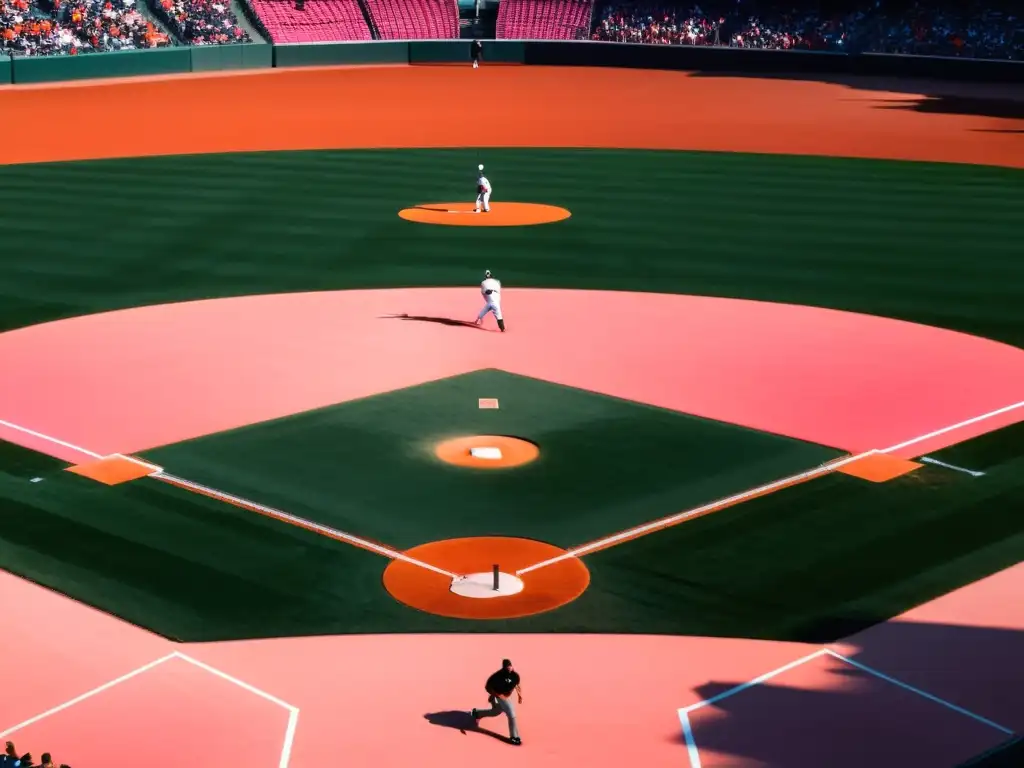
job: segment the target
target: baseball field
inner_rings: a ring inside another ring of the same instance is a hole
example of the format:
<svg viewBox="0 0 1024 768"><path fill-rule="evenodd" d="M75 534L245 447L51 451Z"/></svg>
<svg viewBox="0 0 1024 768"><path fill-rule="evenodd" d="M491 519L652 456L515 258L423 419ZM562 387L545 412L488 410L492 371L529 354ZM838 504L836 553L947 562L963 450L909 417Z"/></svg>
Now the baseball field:
<svg viewBox="0 0 1024 768"><path fill-rule="evenodd" d="M14 625L3 642L25 696L0 702L0 734L103 762L113 727L154 767L178 759L153 745L184 731L213 764L240 758L247 766L404 765L423 749L437 764L722 766L958 765L1024 729L1019 653L1024 652L1024 324L1020 222L1024 204L1022 120L933 112L906 86L883 91L826 83L691 76L687 73L415 66L321 69L0 89L0 101L42 137L60 114L77 114L76 138L6 145L0 175L4 248L0 337L0 594ZM458 713L478 705L481 682L503 656L512 656L524 679L520 749L469 730ZM506 333L474 325L485 268L502 281ZM471 215L478 162L494 186L491 214ZM492 118L484 132L472 130L467 92L479 90ZM470 448L500 448L500 459L473 458Z"/></svg>

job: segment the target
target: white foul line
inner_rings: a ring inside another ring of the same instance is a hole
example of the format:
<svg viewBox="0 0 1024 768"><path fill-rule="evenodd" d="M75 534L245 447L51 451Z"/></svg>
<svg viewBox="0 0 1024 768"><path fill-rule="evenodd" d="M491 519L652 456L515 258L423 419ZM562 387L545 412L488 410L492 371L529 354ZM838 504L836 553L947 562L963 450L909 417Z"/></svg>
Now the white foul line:
<svg viewBox="0 0 1024 768"><path fill-rule="evenodd" d="M873 449L826 464L665 518L660 519L566 551L560 555L516 571L517 576L598 550L614 544L674 525L689 518L831 472L845 465L872 455L891 453L933 438L1024 407L1024 401L1015 403L928 433L884 449ZM391 549L343 532L180 478L176 478L158 469L149 476L202 492L211 496L257 510L267 515L361 547L393 559L400 560L455 579L457 575L413 558ZM86 449L0 419L0 426L5 426L100 459L105 457ZM147 466L153 466L129 457L125 458Z"/></svg>
<svg viewBox="0 0 1024 768"><path fill-rule="evenodd" d="M181 652L175 651L172 655L208 672L255 695L290 711L297 708L270 694L197 659Z"/></svg>
<svg viewBox="0 0 1024 768"><path fill-rule="evenodd" d="M1014 731L968 710L887 675L830 649L826 649L827 654L841 661L876 677L886 682L902 688L908 691L977 721L987 726L1010 736L1014 735Z"/></svg>
<svg viewBox="0 0 1024 768"><path fill-rule="evenodd" d="M686 745L691 768L701 768L699 749L696 743L690 718L690 713L728 698L820 657L827 655L856 668L879 679L908 691L983 724L1006 735L1015 735L1012 730L961 707L901 681L834 651L829 648L820 649L764 674L747 682L733 687L708 699L677 709Z"/></svg>
<svg viewBox="0 0 1024 768"><path fill-rule="evenodd" d="M689 714L694 711L716 703L748 689L764 683L769 680L826 654L827 649L820 648L813 652L759 676L745 683L733 687L712 697L683 708L679 711Z"/></svg>
<svg viewBox="0 0 1024 768"><path fill-rule="evenodd" d="M106 458L118 458L133 463L150 470L150 475L154 475L163 471L163 468L157 465L133 457L118 453Z"/></svg>
<svg viewBox="0 0 1024 768"><path fill-rule="evenodd" d="M976 471L943 462L923 455L919 460L923 462L931 464L970 475L974 477L980 477L985 475L985 473L981 471Z"/></svg>
<svg viewBox="0 0 1024 768"><path fill-rule="evenodd" d="M153 472L161 471L161 467L119 453L106 456L66 441L58 439L44 433L38 432L4 420L0 420L0 426L8 428L78 452L98 460L117 458L148 468Z"/></svg>
<svg viewBox="0 0 1024 768"><path fill-rule="evenodd" d="M7 729L0 733L0 739L5 738L17 731L58 713L175 658L182 660L237 686L286 710L289 714L282 750L279 762L279 768L287 768L290 760L300 709L254 686L181 652L175 651L48 710Z"/></svg>
<svg viewBox="0 0 1024 768"><path fill-rule="evenodd" d="M150 476L155 479L201 493L243 508L248 508L280 521L313 531L334 539L341 540L392 559L402 561L448 577L454 580L458 575L424 562L393 549L309 520L182 478L160 471Z"/></svg>
<svg viewBox="0 0 1024 768"><path fill-rule="evenodd" d="M104 458L102 455L68 442L53 437L18 425L4 420L0 420L0 425L23 433L78 452L89 456L96 459L100 459Z"/></svg>
<svg viewBox="0 0 1024 768"><path fill-rule="evenodd" d="M287 768L290 761L300 709L256 687L192 657L180 652L175 652L173 655L198 667L257 696L273 703L285 709L289 715L278 768Z"/></svg>
<svg viewBox="0 0 1024 768"><path fill-rule="evenodd" d="M671 526L691 517L758 496L798 482L822 475L877 452L873 450L831 462L807 471L765 484L701 506L660 519L566 551L552 558L516 571L517 576L555 564L562 561L578 557L599 549Z"/></svg>
<svg viewBox="0 0 1024 768"><path fill-rule="evenodd" d="M683 731L684 737L687 747L691 768L701 768L701 762L698 749L695 741L689 716L687 711L680 709L678 714Z"/></svg>
<svg viewBox="0 0 1024 768"><path fill-rule="evenodd" d="M515 575L519 576L566 560L579 557L594 551L674 525L689 518L735 504L742 501L777 490L781 488L832 472L845 465L872 455L892 453L933 438L1024 407L1024 400L1016 403L960 422L881 450L874 449L825 464L810 470L777 480L719 500L654 521L566 551L554 557L516 571Z"/></svg>
<svg viewBox="0 0 1024 768"><path fill-rule="evenodd" d="M1024 401L1015 403L960 422L934 431L879 451L881 453L891 453L933 438L980 422L1012 411L1024 407Z"/></svg>
<svg viewBox="0 0 1024 768"><path fill-rule="evenodd" d="M147 671L176 657L176 653L171 653L89 691L46 711L7 729L0 733L0 739L4 738L17 731L33 724L45 718L60 712Z"/></svg>
<svg viewBox="0 0 1024 768"><path fill-rule="evenodd" d="M399 560L454 579L458 578L457 574L441 569L392 549L363 539L359 537L217 490L164 472L162 467L128 456L117 454L106 456L45 434L0 419L0 425L73 450L99 460L115 457L123 459L147 468L151 470L148 476L175 485L183 487L241 506L256 510L268 516L363 548L394 560Z"/></svg>

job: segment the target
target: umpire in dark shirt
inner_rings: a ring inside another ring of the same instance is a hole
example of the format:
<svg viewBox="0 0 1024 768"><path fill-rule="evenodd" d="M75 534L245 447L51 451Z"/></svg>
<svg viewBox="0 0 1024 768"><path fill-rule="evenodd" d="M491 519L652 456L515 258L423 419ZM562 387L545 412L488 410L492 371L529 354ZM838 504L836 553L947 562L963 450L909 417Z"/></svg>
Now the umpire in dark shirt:
<svg viewBox="0 0 1024 768"><path fill-rule="evenodd" d="M478 68L482 57L482 43L478 40L473 40L471 47L471 57L473 64L473 68Z"/></svg>
<svg viewBox="0 0 1024 768"><path fill-rule="evenodd" d="M471 715L477 723L483 718L494 717L503 713L508 717L510 740L512 744L520 745L521 741L517 727L515 709L510 698L514 690L517 695L519 705L523 702L520 685L520 675L514 670L510 660L504 659L502 663L502 668L489 677L485 685L485 689L489 697L490 709L482 710L473 709Z"/></svg>

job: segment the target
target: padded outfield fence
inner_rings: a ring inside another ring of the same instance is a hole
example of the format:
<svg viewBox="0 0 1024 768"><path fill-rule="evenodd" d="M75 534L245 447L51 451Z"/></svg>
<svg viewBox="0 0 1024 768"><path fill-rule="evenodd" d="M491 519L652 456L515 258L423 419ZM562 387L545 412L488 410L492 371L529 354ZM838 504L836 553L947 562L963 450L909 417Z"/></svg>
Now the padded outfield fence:
<svg viewBox="0 0 1024 768"><path fill-rule="evenodd" d="M722 47L674 46L578 41L489 40L484 42L484 64L613 67L744 73L906 77L997 82L1024 82L1024 62L861 53L759 50ZM281 44L256 43L218 46L193 46L72 56L0 57L0 85L216 71L334 65L470 63L469 40L438 40Z"/></svg>

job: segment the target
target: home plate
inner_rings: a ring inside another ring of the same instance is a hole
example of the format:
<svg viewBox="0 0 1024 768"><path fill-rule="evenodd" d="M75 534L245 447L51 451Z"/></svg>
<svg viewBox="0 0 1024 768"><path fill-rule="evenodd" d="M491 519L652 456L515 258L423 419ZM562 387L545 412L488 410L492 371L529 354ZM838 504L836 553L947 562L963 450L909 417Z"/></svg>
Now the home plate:
<svg viewBox="0 0 1024 768"><path fill-rule="evenodd" d="M513 595L523 591L524 587L523 581L514 575L499 572L498 589L494 591L493 572L471 574L454 579L449 590L462 597L482 599L500 597Z"/></svg>
<svg viewBox="0 0 1024 768"><path fill-rule="evenodd" d="M500 449L496 447L472 447L470 452L473 457L478 459L493 460L498 460L502 459L502 454Z"/></svg>

